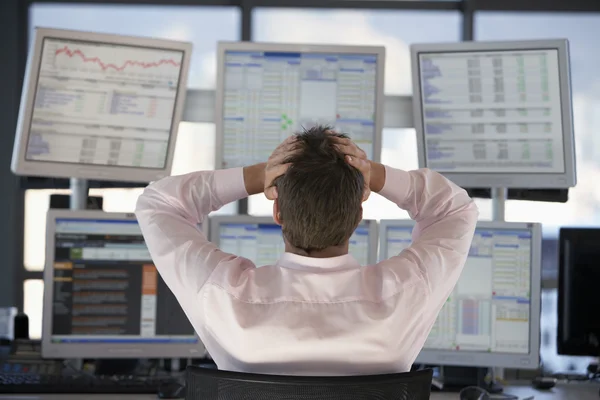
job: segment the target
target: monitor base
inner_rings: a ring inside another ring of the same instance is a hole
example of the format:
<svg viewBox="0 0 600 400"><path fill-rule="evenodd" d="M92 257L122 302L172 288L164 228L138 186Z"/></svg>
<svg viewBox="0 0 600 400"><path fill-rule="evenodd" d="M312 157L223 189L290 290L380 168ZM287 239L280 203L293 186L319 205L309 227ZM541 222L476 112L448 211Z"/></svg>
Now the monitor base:
<svg viewBox="0 0 600 400"><path fill-rule="evenodd" d="M112 376L124 376L135 375L135 372L139 363L139 359L97 359L95 365L95 375Z"/></svg>
<svg viewBox="0 0 600 400"><path fill-rule="evenodd" d="M502 385L501 384L497 382L492 380L491 382L485 384L485 385L481 387L486 390L488 393L493 394L498 394L502 393L504 389Z"/></svg>
<svg viewBox="0 0 600 400"><path fill-rule="evenodd" d="M495 381L492 373L492 369L488 368L448 366L441 366L439 369L439 375L434 378L434 385L437 389L442 391L457 392L466 387L475 386L482 388L491 394L498 394L503 392L503 386Z"/></svg>
<svg viewBox="0 0 600 400"><path fill-rule="evenodd" d="M600 359L593 361L587 366L587 371L590 375L595 376L599 376L600 374Z"/></svg>

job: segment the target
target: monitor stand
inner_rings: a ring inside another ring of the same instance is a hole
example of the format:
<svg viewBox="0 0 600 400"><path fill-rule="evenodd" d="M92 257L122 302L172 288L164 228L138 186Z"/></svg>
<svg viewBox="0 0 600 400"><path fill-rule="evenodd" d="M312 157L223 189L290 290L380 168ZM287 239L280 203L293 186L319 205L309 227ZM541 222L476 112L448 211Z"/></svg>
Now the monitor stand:
<svg viewBox="0 0 600 400"><path fill-rule="evenodd" d="M493 375L493 369L489 368L450 366L441 366L438 385L434 385L440 390L445 391L459 391L466 387L472 386L476 386L481 388L492 394L502 393L503 387L494 380Z"/></svg>
<svg viewBox="0 0 600 400"><path fill-rule="evenodd" d="M600 357L598 358L597 358L589 364L587 368L587 372L593 376L598 377L600 377Z"/></svg>
<svg viewBox="0 0 600 400"><path fill-rule="evenodd" d="M88 181L84 179L74 178L70 178L71 199L70 200L70 209L75 210L86 210L88 201L89 186Z"/></svg>
<svg viewBox="0 0 600 400"><path fill-rule="evenodd" d="M505 221L505 205L507 197L508 190L505 188L491 188L492 210L492 221Z"/></svg>
<svg viewBox="0 0 600 400"><path fill-rule="evenodd" d="M136 370L139 363L139 359L97 359L95 365L95 375L102 376L129 376L136 375Z"/></svg>

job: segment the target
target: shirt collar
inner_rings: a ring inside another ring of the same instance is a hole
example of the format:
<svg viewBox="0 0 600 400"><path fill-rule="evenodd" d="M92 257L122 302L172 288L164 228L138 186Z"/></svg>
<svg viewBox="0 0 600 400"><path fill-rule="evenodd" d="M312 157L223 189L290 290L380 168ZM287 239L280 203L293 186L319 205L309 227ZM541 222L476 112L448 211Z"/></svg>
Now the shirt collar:
<svg viewBox="0 0 600 400"><path fill-rule="evenodd" d="M348 254L336 257L322 258L308 257L286 252L284 252L277 262L276 265L287 268L301 270L314 271L325 270L329 271L347 269L358 268L361 266L352 255Z"/></svg>

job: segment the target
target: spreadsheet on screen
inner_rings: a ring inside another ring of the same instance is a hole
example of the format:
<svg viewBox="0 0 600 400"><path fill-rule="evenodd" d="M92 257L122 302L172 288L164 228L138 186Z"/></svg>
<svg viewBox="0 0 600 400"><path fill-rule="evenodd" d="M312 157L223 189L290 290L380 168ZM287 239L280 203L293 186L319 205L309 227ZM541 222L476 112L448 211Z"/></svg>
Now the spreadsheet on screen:
<svg viewBox="0 0 600 400"><path fill-rule="evenodd" d="M532 252L532 235L530 230L477 228L464 269L456 286L441 311L425 344L424 349L468 351L525 354L529 353ZM412 243L412 227L388 226L385 233L387 252L379 258L386 258L399 254Z"/></svg>
<svg viewBox="0 0 600 400"><path fill-rule="evenodd" d="M237 255L251 260L257 266L273 265L285 251L285 246L280 225L275 224L239 223L224 223L220 225L219 238L219 246L223 252ZM349 253L362 265L369 264L370 239L369 228L365 226L359 226L350 239Z"/></svg>
<svg viewBox="0 0 600 400"><path fill-rule="evenodd" d="M377 56L372 54L353 54L252 51L226 51L224 57L223 143L222 167L231 167L248 165L266 160L278 144L292 134L317 125L328 125L339 131L348 134L372 159L374 152L374 143L376 132L375 118L377 94Z"/></svg>
<svg viewBox="0 0 600 400"><path fill-rule="evenodd" d="M557 49L532 49L530 50L453 52L424 52L418 54L425 161L426 166L439 172L458 173L564 173L566 168L563 144L563 128L559 63L559 53Z"/></svg>

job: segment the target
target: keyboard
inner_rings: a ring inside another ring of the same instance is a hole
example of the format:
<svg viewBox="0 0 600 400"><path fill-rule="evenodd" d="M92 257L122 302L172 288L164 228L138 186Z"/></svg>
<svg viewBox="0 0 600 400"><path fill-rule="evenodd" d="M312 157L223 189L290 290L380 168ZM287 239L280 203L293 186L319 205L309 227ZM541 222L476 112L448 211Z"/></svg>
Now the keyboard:
<svg viewBox="0 0 600 400"><path fill-rule="evenodd" d="M54 375L5 373L0 373L0 394L8 393L17 394L157 394L162 385L175 382L174 378L166 376L157 377L139 376L94 376L81 374L68 376Z"/></svg>

